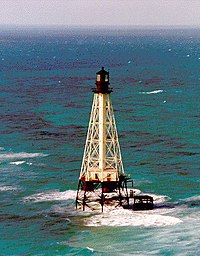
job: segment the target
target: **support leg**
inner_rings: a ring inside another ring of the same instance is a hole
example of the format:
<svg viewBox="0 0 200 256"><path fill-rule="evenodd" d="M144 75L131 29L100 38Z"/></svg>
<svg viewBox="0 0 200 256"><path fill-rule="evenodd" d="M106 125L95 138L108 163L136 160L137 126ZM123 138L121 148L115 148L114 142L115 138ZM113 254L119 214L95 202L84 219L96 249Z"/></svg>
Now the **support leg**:
<svg viewBox="0 0 200 256"><path fill-rule="evenodd" d="M104 198L103 188L103 184L102 183L102 187L101 200L101 204L102 212L103 212Z"/></svg>
<svg viewBox="0 0 200 256"><path fill-rule="evenodd" d="M128 209L129 207L129 199L127 185L127 181L125 181L125 186L126 194Z"/></svg>
<svg viewBox="0 0 200 256"><path fill-rule="evenodd" d="M81 181L79 180L77 191L76 200L76 208L77 210L78 202L78 198L79 192Z"/></svg>
<svg viewBox="0 0 200 256"><path fill-rule="evenodd" d="M122 206L122 201L121 188L121 182L118 183L119 197L119 205Z"/></svg>
<svg viewBox="0 0 200 256"><path fill-rule="evenodd" d="M86 201L86 191L84 192L83 205L83 211L85 211Z"/></svg>

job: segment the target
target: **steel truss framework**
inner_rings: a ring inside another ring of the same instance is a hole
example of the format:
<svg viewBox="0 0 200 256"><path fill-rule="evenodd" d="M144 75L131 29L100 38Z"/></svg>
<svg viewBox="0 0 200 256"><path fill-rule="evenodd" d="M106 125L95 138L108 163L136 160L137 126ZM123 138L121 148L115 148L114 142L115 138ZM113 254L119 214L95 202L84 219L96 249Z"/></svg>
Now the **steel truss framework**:
<svg viewBox="0 0 200 256"><path fill-rule="evenodd" d="M98 202L101 206L103 212L103 206L108 200L106 193L111 191L115 193L114 197L121 206L125 198L128 203L127 180L124 171L120 149L118 137L114 115L111 101L109 93L103 94L99 93L95 93L94 96L88 130L80 174L76 202L76 207L81 205L84 211L86 206L92 208L90 202Z"/></svg>
<svg viewBox="0 0 200 256"><path fill-rule="evenodd" d="M88 175L88 170L93 169L98 169L99 167L99 109L99 102L100 94L94 94L94 98L93 102L88 131L85 147L82 164L80 175L80 178ZM115 121L112 105L110 97L110 94L106 94L106 148L105 165L105 169L116 169L119 175L124 174L124 170L123 166L118 137Z"/></svg>

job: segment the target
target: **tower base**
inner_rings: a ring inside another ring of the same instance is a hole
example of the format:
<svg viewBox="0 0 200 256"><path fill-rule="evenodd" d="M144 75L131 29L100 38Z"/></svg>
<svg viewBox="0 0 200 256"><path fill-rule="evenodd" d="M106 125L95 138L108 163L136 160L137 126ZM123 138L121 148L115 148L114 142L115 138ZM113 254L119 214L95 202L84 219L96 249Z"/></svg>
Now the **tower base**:
<svg viewBox="0 0 200 256"><path fill-rule="evenodd" d="M98 211L100 210L103 212L105 206L124 206L129 207L129 200L127 188L127 180L125 176L121 176L119 180L120 181L104 181L102 182L94 180L92 181L87 181L80 179L78 185L76 200L76 209L83 209L84 212L87 208L94 211Z"/></svg>

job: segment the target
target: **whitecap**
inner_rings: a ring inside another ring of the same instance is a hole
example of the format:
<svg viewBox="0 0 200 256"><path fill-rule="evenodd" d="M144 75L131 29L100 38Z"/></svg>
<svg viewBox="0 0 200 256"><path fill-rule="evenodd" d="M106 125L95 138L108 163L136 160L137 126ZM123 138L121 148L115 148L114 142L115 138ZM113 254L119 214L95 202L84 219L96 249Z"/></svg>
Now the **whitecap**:
<svg viewBox="0 0 200 256"><path fill-rule="evenodd" d="M92 252L94 251L94 249L89 247L87 247L85 248Z"/></svg>
<svg viewBox="0 0 200 256"><path fill-rule="evenodd" d="M29 196L23 198L23 201L26 202L31 202L35 203L49 201L56 201L71 200L75 200L76 195L76 191L72 190L69 190L62 192L55 190L54 191L50 191L39 193Z"/></svg>
<svg viewBox="0 0 200 256"><path fill-rule="evenodd" d="M139 92L139 94L155 94L165 92L162 90L153 90L155 91L143 92Z"/></svg>
<svg viewBox="0 0 200 256"><path fill-rule="evenodd" d="M22 159L33 158L39 157L43 157L47 156L47 154L39 153L30 153L22 152L18 153L8 152L9 153L4 153L0 154L0 162L4 162L4 161L16 159L17 160L18 158L21 162Z"/></svg>
<svg viewBox="0 0 200 256"><path fill-rule="evenodd" d="M18 187L10 186L0 186L0 191L15 191L19 189Z"/></svg>
<svg viewBox="0 0 200 256"><path fill-rule="evenodd" d="M15 165L20 165L26 162L24 161L18 161L14 162L10 162L10 164Z"/></svg>

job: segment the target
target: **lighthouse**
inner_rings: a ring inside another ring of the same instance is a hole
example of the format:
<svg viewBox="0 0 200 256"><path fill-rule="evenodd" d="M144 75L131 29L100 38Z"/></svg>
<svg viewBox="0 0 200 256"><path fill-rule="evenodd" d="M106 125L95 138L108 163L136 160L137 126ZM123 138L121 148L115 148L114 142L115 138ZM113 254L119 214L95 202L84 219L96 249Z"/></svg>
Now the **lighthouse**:
<svg viewBox="0 0 200 256"><path fill-rule="evenodd" d="M84 211L87 207L93 210L103 210L105 206L111 204L116 206L125 204L128 205L129 201L127 189L127 178L124 170L120 148L114 114L111 99L112 88L109 87L110 84L109 79L109 73L103 67L100 71L96 73L96 87L92 89L94 96L85 146L80 174L78 182L76 201L76 208L82 208Z"/></svg>

